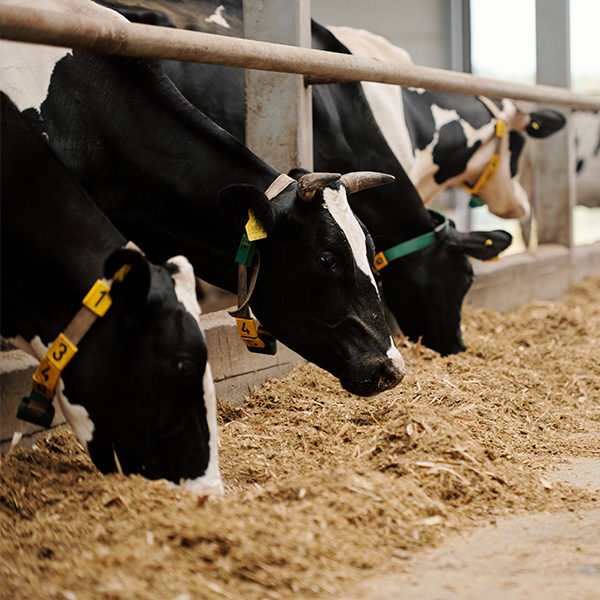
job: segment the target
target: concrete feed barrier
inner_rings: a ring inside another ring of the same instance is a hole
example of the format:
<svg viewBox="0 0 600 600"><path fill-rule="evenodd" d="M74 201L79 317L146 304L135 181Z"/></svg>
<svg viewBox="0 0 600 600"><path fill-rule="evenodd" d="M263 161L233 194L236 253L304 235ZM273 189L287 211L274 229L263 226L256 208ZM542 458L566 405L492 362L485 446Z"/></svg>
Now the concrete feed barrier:
<svg viewBox="0 0 600 600"><path fill-rule="evenodd" d="M249 353L238 335L235 320L224 311L220 311L201 316L201 325L206 335L209 357L217 395L220 400L239 405L243 403L245 396L249 395L254 387L263 383L266 379L280 377L288 372L304 359L278 342L278 353L273 356ZM24 435L20 444L31 444L43 430L39 427L16 419L17 407L22 397L28 393L31 385L31 377L38 362L19 349L0 352L0 451L8 451L14 432L20 432ZM52 425L56 426L65 422L59 407L55 404L56 413Z"/></svg>

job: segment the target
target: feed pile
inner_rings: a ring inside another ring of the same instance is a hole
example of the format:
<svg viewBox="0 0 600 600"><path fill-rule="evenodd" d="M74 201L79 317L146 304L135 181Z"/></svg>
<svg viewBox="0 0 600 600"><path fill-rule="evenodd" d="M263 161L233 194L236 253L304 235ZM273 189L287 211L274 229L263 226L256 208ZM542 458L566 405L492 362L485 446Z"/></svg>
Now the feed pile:
<svg viewBox="0 0 600 600"><path fill-rule="evenodd" d="M548 481L543 472L548 465L572 456L598 456L600 417L600 278L589 278L574 287L563 301L529 303L505 314L466 307L463 317L467 352L444 358L417 344L399 341L408 368L406 378L397 388L371 398L356 397L343 390L332 376L311 365L300 366L283 379L266 382L240 409L220 404L220 454L226 497L199 500L183 490L135 476L100 476L67 429L50 433L33 449L15 449L0 460L0 598L105 599L298 598L333 595L366 576L402 569L406 559L419 550L437 544L450 533L494 520L499 514L598 507L598 496Z"/></svg>

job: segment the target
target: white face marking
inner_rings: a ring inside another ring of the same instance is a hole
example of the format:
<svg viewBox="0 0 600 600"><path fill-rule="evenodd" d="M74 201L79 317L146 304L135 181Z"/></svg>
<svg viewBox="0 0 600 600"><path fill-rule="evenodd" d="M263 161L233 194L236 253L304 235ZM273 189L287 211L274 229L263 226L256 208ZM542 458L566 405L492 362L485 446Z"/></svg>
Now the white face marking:
<svg viewBox="0 0 600 600"><path fill-rule="evenodd" d="M391 345L389 349L386 354L392 361L394 365L400 372L405 373L405 366L403 358L401 354L395 344L393 340L394 339L390 339Z"/></svg>
<svg viewBox="0 0 600 600"><path fill-rule="evenodd" d="M218 437L216 407L216 394L210 366L207 362L203 378L204 402L209 433L209 461L206 472L201 477L184 481L183 486L199 495L223 495L224 491L220 475L218 460ZM173 275L176 296L186 309L194 317L200 328L200 318L201 310L197 300L194 271L192 266L184 256L177 256L172 258L168 262L177 265L179 272Z"/></svg>
<svg viewBox="0 0 600 600"><path fill-rule="evenodd" d="M328 188L323 188L323 197L327 208L338 225L342 230L349 244L356 263L359 269L368 276L378 295L379 293L378 288L371 270L366 251L366 238L364 232L349 205L347 199L345 187L340 186L339 190Z"/></svg>
<svg viewBox="0 0 600 600"><path fill-rule="evenodd" d="M207 363L203 381L205 407L210 437L209 443L210 457L206 472L200 478L184 480L183 486L193 492L199 495L214 495L219 496L224 494L224 490L220 474L218 459L218 440L216 410L216 395L210 365Z"/></svg>
<svg viewBox="0 0 600 600"><path fill-rule="evenodd" d="M39 111L41 105L47 97L51 76L57 62L73 51L68 48L4 41L0 41L0 89L6 93L21 111L30 108L34 108ZM41 9L59 12L68 12L103 20L113 20L126 21L126 19L114 11L88 1L76 0L36 0L35 7ZM30 7L32 4L30 0L10 0L10 5Z"/></svg>
<svg viewBox="0 0 600 600"><path fill-rule="evenodd" d="M177 256L168 260L168 262L177 266L179 271L172 276L174 281L175 292L178 299L199 324L199 318L201 311L196 294L196 283L193 268L185 256Z"/></svg>
<svg viewBox="0 0 600 600"><path fill-rule="evenodd" d="M209 23L213 23L222 27L229 29L231 28L230 24L226 20L224 15L225 13L225 8L223 5L219 5L213 14L205 19L205 22Z"/></svg>

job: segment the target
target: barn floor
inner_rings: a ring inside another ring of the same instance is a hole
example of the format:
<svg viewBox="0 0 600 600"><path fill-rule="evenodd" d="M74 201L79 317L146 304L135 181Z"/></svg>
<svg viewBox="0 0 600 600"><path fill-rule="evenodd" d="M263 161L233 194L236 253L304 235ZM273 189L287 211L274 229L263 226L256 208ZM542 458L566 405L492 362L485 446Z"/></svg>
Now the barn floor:
<svg viewBox="0 0 600 600"><path fill-rule="evenodd" d="M467 308L463 316L467 352L446 358L409 342L400 343L408 373L400 387L367 400L346 393L331 376L311 365L299 367L284 379L267 382L240 410L221 405L221 463L228 494L224 498L199 501L186 492L136 477L98 475L67 430L50 433L34 450L14 449L0 461L0 597L15 599L235 599L349 597L367 580L405 571L439 545L508 518L536 518L541 513L597 516L600 502L599 490L552 478L549 472L563 461L598 458L600 442L600 277L576 285L563 301L529 303L507 313Z"/></svg>

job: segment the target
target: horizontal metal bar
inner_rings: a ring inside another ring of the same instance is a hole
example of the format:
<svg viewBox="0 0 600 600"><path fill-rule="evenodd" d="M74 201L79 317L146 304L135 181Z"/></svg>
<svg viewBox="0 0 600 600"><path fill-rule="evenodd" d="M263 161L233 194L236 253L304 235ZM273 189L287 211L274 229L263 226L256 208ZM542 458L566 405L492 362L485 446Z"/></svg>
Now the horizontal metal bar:
<svg viewBox="0 0 600 600"><path fill-rule="evenodd" d="M495 98L506 97L574 108L600 110L600 97L573 93L563 88L541 85L524 85L476 77L472 75L427 67L389 63L376 59L203 33L110 20L99 21L82 15L2 5L0 9L0 37L4 39L76 48L102 53L151 58L161 58L279 72L302 74L314 79L349 81L360 80L402 85L473 95L481 94Z"/></svg>

